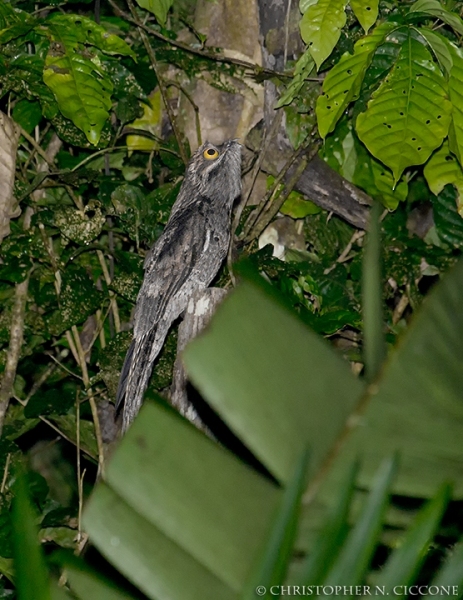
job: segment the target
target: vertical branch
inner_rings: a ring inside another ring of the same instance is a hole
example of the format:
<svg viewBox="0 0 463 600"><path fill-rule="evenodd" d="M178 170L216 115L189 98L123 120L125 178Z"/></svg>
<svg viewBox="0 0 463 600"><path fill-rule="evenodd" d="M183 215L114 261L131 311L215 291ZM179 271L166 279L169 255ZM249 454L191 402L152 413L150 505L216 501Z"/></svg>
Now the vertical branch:
<svg viewBox="0 0 463 600"><path fill-rule="evenodd" d="M176 122L174 114L168 100L165 84L160 74L156 58L153 50L136 12L134 5L132 0L127 0L130 11L134 21L137 25L139 33L151 62L152 67L157 79L162 97L174 135L177 141L179 148L180 155L185 165L188 163L188 159Z"/></svg>
<svg viewBox="0 0 463 600"><path fill-rule="evenodd" d="M386 356L386 343L383 328L383 304L381 270L381 214L382 208L380 203L376 201L371 211L369 226L363 258L362 281L364 351L364 359L366 378L370 384L378 375Z"/></svg>
<svg viewBox="0 0 463 600"><path fill-rule="evenodd" d="M105 464L104 463L104 450L99 419L97 406L90 383L85 355L77 328L74 324L72 328L73 337L78 356L78 362L82 372L83 381L85 386L88 397L93 419L98 450L98 472L99 476L104 477Z"/></svg>
<svg viewBox="0 0 463 600"><path fill-rule="evenodd" d="M13 308L10 335L10 340L7 355L6 365L0 388L0 435L1 437L5 418L9 403L13 390L17 367L19 361L23 337L25 313L29 281L29 275L24 281L16 285L15 294L15 300Z"/></svg>
<svg viewBox="0 0 463 600"><path fill-rule="evenodd" d="M111 309L114 319L114 324L116 333L119 333L121 329L120 319L118 309L117 301L114 292L108 290L110 298L111 305ZM97 253L99 260L102 269L106 284L108 288L111 283L111 277L108 269L106 263L104 255L101 250L97 250Z"/></svg>

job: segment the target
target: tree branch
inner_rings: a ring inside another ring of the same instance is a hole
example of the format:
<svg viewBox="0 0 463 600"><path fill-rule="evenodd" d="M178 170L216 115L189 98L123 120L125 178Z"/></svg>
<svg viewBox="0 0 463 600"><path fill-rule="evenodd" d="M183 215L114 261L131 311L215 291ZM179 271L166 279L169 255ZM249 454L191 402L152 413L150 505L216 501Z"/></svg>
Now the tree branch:
<svg viewBox="0 0 463 600"><path fill-rule="evenodd" d="M0 437L2 433L4 422L10 399L12 396L17 367L19 361L23 339L25 312L27 298L29 279L29 275L24 281L16 285L15 294L15 300L13 308L10 335L10 341L7 356L6 365L0 389Z"/></svg>

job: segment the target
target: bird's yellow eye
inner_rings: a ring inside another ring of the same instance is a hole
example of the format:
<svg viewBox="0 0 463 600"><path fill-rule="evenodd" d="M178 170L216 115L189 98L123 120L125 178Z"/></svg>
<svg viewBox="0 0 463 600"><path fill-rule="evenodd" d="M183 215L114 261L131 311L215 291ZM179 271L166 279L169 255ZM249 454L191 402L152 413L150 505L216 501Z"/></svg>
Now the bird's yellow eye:
<svg viewBox="0 0 463 600"><path fill-rule="evenodd" d="M207 148L203 153L204 158L208 159L209 160L214 160L218 158L219 154L219 152L214 148Z"/></svg>

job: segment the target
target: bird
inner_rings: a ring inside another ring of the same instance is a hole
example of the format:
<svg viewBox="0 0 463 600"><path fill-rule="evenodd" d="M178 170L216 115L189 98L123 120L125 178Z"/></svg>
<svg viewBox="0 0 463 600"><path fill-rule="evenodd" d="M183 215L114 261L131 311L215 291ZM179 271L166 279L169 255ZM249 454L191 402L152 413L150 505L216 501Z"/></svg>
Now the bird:
<svg viewBox="0 0 463 600"><path fill-rule="evenodd" d="M237 140L229 140L220 145L215 145L207 141L198 148L187 165L184 179L164 230L147 254L144 264L144 279L138 295L134 315L133 339L125 357L116 394L116 414L122 413L122 433L126 432L140 410L156 358L161 350L171 325L185 310L192 295L208 287L216 275L227 254L231 235L231 215L234 202L241 194L241 146Z"/></svg>

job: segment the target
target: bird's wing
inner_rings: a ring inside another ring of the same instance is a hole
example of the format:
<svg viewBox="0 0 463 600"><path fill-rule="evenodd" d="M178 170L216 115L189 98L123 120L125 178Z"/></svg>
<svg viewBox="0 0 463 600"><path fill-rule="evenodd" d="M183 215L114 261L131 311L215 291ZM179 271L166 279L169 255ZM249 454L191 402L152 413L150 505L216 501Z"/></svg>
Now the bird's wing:
<svg viewBox="0 0 463 600"><path fill-rule="evenodd" d="M137 301L134 322L134 338L125 358L116 396L116 409L118 410L123 403L130 381L140 381L141 388L137 393L137 398L131 400L140 402L146 382L141 386L141 380L147 380L152 368L152 352L158 326L169 310L169 302L187 281L203 253L208 233L208 225L203 212L196 207L180 212L170 219L166 228L145 259L145 277ZM163 324L166 334L171 322ZM158 341L161 349L164 339ZM167 315L170 321L173 315Z"/></svg>
<svg viewBox="0 0 463 600"><path fill-rule="evenodd" d="M198 210L198 204L175 215L168 224L145 261L145 277L138 297L134 321L134 336L138 338L144 335L151 329L156 326L165 314L172 298L181 288L191 275L193 270L202 256L206 240L209 234L207 220L202 210Z"/></svg>

